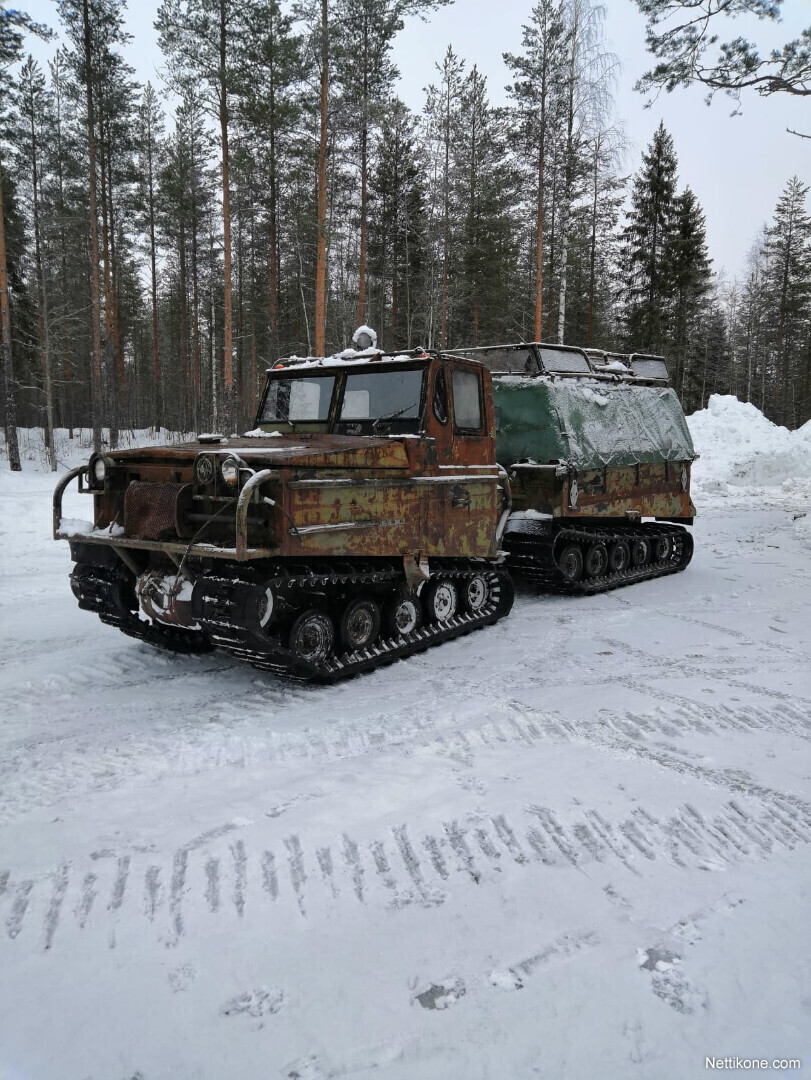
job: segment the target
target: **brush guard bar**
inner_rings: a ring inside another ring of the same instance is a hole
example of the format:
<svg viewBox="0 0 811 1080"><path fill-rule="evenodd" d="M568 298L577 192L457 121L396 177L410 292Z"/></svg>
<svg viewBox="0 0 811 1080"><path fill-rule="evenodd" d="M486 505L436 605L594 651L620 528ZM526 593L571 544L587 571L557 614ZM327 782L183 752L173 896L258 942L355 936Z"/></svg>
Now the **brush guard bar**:
<svg viewBox="0 0 811 1080"><path fill-rule="evenodd" d="M87 475L86 465L67 472L59 481L53 495L53 538L100 544L119 549L133 549L160 551L172 556L198 556L231 559L243 561L271 556L276 550L271 547L250 547L248 540L248 514L250 505L259 494L259 490L264 483L277 474L277 470L265 469L251 475L242 488L236 500L234 547L230 547L199 541L194 537L191 542L142 540L113 534L105 528L93 528L87 532L67 531L63 528L62 502L65 491L72 482L78 479L79 492L94 494L91 490L83 486L83 480ZM124 553L120 552L123 561L127 562Z"/></svg>

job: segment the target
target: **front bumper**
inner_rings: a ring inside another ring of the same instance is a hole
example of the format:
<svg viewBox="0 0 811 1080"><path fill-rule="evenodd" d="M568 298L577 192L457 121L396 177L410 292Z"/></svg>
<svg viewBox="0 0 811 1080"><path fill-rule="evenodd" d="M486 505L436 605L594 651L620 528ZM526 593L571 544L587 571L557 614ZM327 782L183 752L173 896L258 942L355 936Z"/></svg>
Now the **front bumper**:
<svg viewBox="0 0 811 1080"><path fill-rule="evenodd" d="M248 514L251 503L261 499L261 486L278 474L276 470L261 470L248 478L236 499L234 538L233 546L216 543L199 542L194 538L188 542L181 540L148 540L129 537L116 525L97 528L89 522L79 523L66 521L62 514L62 499L70 483L77 479L80 491L87 491L82 486L82 480L88 473L85 465L66 473L57 484L53 497L53 539L62 539L102 545L123 551L130 549L161 552L171 556L194 556L245 561L276 555L278 549L268 546L250 546L248 539ZM122 561L127 562L126 554L122 554Z"/></svg>

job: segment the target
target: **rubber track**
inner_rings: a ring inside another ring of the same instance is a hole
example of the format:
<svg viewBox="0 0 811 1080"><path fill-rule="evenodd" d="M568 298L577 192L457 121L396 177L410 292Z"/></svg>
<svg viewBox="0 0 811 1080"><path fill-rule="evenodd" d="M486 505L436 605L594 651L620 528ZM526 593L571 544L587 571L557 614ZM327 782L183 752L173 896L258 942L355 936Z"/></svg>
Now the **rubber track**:
<svg viewBox="0 0 811 1080"><path fill-rule="evenodd" d="M291 680L331 683L371 670L494 623L509 613L514 597L512 582L505 568L466 560L442 560L431 577L460 580L482 572L490 586L490 596L483 610L477 614L461 613L440 625L420 627L410 634L381 640L364 649L330 658L318 665L308 664L262 632L253 632L226 619L199 619L203 633L148 622L133 614L124 615L112 609L98 611L104 600L89 590L85 607L98 613L101 621L130 636L156 647L179 653L201 653L216 647L258 668ZM299 595L299 603L303 603L307 593L350 588L354 591L389 585L393 587L402 582L402 572L394 564L356 569L347 563L320 563L301 567L299 573L291 574L286 567L279 567L277 575L262 581L262 589L268 586L288 599ZM212 583L234 584L234 579L212 577ZM106 576L103 570L95 572L102 584Z"/></svg>
<svg viewBox="0 0 811 1080"><path fill-rule="evenodd" d="M537 586L540 590L565 595L591 595L682 571L690 562L693 552L693 537L683 526L645 523L637 527L609 530L596 527L565 527L548 536L534 536L529 533L512 533L505 537L508 567ZM609 549L611 544L623 540L631 546L635 539L643 538L653 545L657 539L666 536L673 542L670 559L603 575L597 578L584 577L574 582L565 578L558 566L555 554L565 544L576 543L584 552L590 546L601 541Z"/></svg>
<svg viewBox="0 0 811 1080"><path fill-rule="evenodd" d="M257 667L288 679L331 683L371 670L494 623L508 614L512 606L514 595L511 579L503 567L491 568L464 560L443 562L432 574L432 579L463 579L482 572L490 587L490 596L483 611L476 614L462 613L439 625L419 627L410 634L381 640L366 648L330 658L318 665L305 663L271 640L224 622L201 620L206 633L213 644L234 656ZM303 590L349 585L358 590L398 581L402 575L392 569L349 574L319 573L314 569L305 575L271 583L271 587L287 585L288 590L299 587Z"/></svg>

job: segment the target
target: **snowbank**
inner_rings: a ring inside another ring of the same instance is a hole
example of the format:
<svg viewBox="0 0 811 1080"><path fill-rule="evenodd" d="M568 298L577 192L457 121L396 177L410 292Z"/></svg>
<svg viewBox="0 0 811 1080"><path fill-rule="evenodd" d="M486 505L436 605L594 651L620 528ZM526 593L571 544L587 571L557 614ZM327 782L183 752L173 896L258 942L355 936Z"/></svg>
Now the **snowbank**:
<svg viewBox="0 0 811 1080"><path fill-rule="evenodd" d="M743 494L742 488L754 494L752 489L777 488L786 496L811 494L811 420L795 432L770 422L752 403L745 403L730 395L711 395L707 408L688 417L688 424L697 452L702 456L693 468L693 489L699 503L706 497Z"/></svg>

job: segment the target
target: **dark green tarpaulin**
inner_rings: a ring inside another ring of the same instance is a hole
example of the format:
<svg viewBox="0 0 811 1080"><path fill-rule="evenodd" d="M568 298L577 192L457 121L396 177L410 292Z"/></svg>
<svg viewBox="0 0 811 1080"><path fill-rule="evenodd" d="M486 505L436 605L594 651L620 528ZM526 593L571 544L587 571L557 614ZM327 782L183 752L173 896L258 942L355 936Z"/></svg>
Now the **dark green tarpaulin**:
<svg viewBox="0 0 811 1080"><path fill-rule="evenodd" d="M695 452L680 403L673 389L589 380L561 379L509 375L492 379L498 420L497 459L505 467L521 459L532 459L538 463L569 462L579 469L586 469L694 459Z"/></svg>

